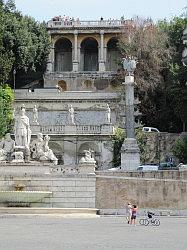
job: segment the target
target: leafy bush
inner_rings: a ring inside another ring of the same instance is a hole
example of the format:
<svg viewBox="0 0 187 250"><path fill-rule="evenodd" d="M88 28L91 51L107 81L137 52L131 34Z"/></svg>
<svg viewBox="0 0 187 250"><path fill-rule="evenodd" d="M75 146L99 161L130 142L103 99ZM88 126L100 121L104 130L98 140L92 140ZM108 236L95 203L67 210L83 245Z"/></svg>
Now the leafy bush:
<svg viewBox="0 0 187 250"><path fill-rule="evenodd" d="M187 163L187 140L186 138L184 139L178 139L175 144L173 150L174 157L175 155L179 160L179 161L183 163Z"/></svg>
<svg viewBox="0 0 187 250"><path fill-rule="evenodd" d="M120 166L121 164L121 148L125 138L126 137L125 130L121 128L117 128L115 131L115 135L112 138L112 139L114 143L113 159L113 163L114 167ZM135 134L139 148L140 148L140 159L142 163L145 163L146 161L147 148L146 143L147 139L145 135L145 133L143 133L141 128L139 128L135 130Z"/></svg>
<svg viewBox="0 0 187 250"><path fill-rule="evenodd" d="M112 137L112 139L114 143L113 159L113 163L114 167L120 166L121 164L121 149L123 142L125 138L125 130L121 128L116 128L115 133Z"/></svg>
<svg viewBox="0 0 187 250"><path fill-rule="evenodd" d="M5 134L7 132L10 130L10 125L13 117L12 112L12 111L13 93L11 89L8 85L2 85L4 86L0 86L0 138L2 138Z"/></svg>

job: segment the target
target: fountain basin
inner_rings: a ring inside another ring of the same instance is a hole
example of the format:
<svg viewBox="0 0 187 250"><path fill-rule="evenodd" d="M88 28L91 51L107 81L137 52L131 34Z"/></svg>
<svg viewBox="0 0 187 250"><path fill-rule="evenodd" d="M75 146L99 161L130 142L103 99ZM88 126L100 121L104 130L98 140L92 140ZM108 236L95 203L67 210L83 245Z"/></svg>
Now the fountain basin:
<svg viewBox="0 0 187 250"><path fill-rule="evenodd" d="M0 191L0 203L29 203L41 201L44 197L45 198L49 197L52 193L53 192L47 191Z"/></svg>

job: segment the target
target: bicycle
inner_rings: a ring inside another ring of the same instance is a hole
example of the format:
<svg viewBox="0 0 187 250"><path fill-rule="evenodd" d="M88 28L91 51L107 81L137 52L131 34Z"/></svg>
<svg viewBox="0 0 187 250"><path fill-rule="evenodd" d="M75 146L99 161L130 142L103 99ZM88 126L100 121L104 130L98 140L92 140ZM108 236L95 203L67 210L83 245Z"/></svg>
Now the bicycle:
<svg viewBox="0 0 187 250"><path fill-rule="evenodd" d="M154 213L148 212L147 213L147 217L149 218L143 218L139 220L139 224L141 225L148 226L150 224L153 226L160 226L160 220L156 218L151 217L155 214Z"/></svg>

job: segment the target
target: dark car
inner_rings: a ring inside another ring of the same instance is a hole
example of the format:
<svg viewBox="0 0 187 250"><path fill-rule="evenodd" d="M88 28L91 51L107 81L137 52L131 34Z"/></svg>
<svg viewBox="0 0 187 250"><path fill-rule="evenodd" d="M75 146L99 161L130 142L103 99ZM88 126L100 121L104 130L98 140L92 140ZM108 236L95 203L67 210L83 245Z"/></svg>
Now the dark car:
<svg viewBox="0 0 187 250"><path fill-rule="evenodd" d="M175 167L177 166L172 163L174 162L163 162L159 164L158 170L177 170L180 168L177 167Z"/></svg>

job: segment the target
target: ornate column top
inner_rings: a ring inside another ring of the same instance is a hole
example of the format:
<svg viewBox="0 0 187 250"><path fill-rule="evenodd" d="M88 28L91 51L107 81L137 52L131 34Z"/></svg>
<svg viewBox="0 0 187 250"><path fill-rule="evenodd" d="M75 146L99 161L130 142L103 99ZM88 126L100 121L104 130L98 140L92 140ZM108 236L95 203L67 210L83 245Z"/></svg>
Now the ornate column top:
<svg viewBox="0 0 187 250"><path fill-rule="evenodd" d="M137 62L136 60L130 57L126 57L128 58L123 58L123 66L124 70L126 70L129 76L134 75L134 70L135 72Z"/></svg>

